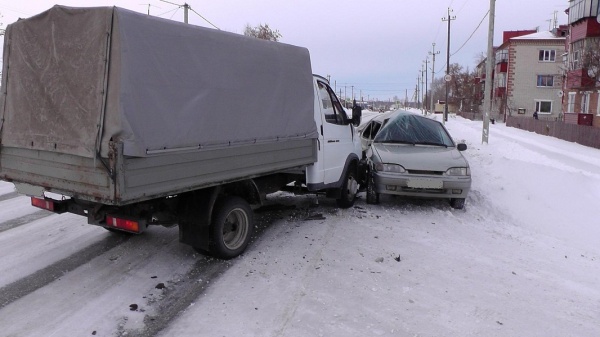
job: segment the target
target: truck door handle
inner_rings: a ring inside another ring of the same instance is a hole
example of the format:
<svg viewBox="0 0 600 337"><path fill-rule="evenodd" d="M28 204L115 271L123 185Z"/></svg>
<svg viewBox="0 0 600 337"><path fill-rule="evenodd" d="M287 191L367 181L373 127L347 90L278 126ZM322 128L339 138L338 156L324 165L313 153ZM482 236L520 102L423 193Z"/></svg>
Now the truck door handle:
<svg viewBox="0 0 600 337"><path fill-rule="evenodd" d="M331 143L338 143L341 141L337 140L329 140L326 142Z"/></svg>

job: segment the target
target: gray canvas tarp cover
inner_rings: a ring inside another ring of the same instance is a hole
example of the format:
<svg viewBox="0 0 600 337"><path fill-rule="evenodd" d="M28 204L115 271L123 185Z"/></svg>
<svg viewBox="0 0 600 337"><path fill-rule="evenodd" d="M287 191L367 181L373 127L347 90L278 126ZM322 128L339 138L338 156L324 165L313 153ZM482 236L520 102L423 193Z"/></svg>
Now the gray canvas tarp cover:
<svg viewBox="0 0 600 337"><path fill-rule="evenodd" d="M94 158L97 153L108 155L108 141L123 142L125 155L142 157L163 150L222 147L257 142L282 141L298 138L317 138L317 131L313 116L313 91L310 58L307 49L184 24L145 15L115 7L77 8L55 6L44 13L9 25L5 37L0 135L3 146L29 148Z"/></svg>

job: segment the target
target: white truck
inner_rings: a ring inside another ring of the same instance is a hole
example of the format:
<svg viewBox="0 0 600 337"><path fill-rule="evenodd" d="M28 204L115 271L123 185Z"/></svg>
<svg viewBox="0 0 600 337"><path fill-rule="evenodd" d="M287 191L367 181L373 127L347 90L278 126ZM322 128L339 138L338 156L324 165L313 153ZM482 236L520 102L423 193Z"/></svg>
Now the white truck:
<svg viewBox="0 0 600 337"><path fill-rule="evenodd" d="M291 185L302 186L312 193L324 193L336 199L340 207L352 207L357 192L361 150L355 127L360 121L360 108L355 109L349 119L326 79L312 74L308 49L180 23L145 15L115 7L76 8L55 6L46 12L8 25L5 35L0 103L0 179L14 183L18 191L31 196L32 205L58 213L68 212L85 216L89 224L101 226L109 230L140 233L151 225L178 226L181 241L202 252L226 259L235 257L245 250L253 231L253 209L262 203L266 195Z"/></svg>

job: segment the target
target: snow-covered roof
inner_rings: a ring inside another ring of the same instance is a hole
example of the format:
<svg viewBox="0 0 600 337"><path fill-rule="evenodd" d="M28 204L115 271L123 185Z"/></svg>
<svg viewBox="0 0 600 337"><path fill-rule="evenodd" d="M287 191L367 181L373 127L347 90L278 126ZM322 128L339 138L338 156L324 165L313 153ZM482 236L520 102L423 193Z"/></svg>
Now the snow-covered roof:
<svg viewBox="0 0 600 337"><path fill-rule="evenodd" d="M525 35L517 37L511 38L511 40L538 40L557 39L565 39L565 37L557 36L553 33L550 31L542 31L534 33Z"/></svg>

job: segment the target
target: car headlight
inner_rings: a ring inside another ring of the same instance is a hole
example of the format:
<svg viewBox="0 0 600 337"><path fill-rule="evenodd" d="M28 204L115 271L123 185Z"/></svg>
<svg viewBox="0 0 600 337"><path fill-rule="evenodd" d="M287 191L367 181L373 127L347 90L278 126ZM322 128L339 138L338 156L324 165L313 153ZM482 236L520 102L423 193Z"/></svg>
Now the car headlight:
<svg viewBox="0 0 600 337"><path fill-rule="evenodd" d="M387 164L377 163L375 166L376 171L382 172L397 173L405 173L406 171L402 166L395 164Z"/></svg>
<svg viewBox="0 0 600 337"><path fill-rule="evenodd" d="M467 167L455 167L448 169L445 173L445 175L450 176L470 176L470 169Z"/></svg>

